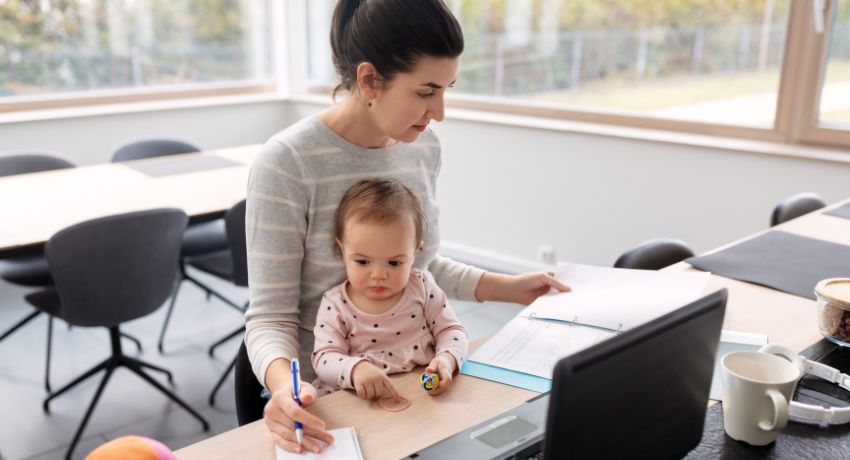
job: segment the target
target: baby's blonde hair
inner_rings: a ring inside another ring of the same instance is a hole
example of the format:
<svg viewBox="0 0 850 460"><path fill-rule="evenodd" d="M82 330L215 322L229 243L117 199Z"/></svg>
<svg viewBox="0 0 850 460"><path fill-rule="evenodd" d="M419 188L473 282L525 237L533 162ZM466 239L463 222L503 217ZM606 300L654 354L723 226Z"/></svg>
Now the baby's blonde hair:
<svg viewBox="0 0 850 460"><path fill-rule="evenodd" d="M356 219L360 222L370 223L387 224L398 222L403 217L410 216L413 220L417 247L422 238L426 217L421 202L412 190L394 179L367 179L356 183L345 192L336 211L335 218L335 237L336 241L342 241L346 222L350 219Z"/></svg>

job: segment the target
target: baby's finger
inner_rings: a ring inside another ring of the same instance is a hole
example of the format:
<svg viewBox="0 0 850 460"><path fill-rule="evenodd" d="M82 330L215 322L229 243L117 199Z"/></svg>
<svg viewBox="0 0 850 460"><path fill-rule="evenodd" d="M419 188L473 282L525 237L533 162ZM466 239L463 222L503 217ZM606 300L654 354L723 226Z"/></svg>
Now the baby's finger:
<svg viewBox="0 0 850 460"><path fill-rule="evenodd" d="M386 390L387 394L391 396L393 399L397 401L402 399L402 398L393 385L389 378L387 378L384 382L384 389Z"/></svg>

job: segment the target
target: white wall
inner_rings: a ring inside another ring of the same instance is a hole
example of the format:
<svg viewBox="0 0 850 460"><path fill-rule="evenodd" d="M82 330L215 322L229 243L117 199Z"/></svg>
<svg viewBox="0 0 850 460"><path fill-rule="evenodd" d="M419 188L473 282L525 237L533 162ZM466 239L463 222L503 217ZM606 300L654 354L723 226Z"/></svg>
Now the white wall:
<svg viewBox="0 0 850 460"><path fill-rule="evenodd" d="M286 104L279 102L258 103L150 111L131 113L87 116L71 118L11 123L0 123L0 155L10 150L29 149L51 150L78 165L87 165L108 162L113 152L123 144L137 139L154 137L175 138L187 141L205 149L211 149L263 142L279 129L286 117Z"/></svg>
<svg viewBox="0 0 850 460"><path fill-rule="evenodd" d="M698 253L766 228L774 204L786 196L801 191L816 191L832 202L850 196L850 165L650 142L456 120L448 120L435 126L443 144L443 161L437 197L441 205L441 231L444 242L533 261L540 243L555 247L559 260L610 266L623 251L647 239L664 236L684 239ZM292 104L295 118L311 112L320 107L309 104Z"/></svg>
<svg viewBox="0 0 850 460"><path fill-rule="evenodd" d="M609 266L623 250L644 240L664 235L685 239L698 253L767 227L772 206L783 197L799 191L816 191L832 202L850 195L850 165L648 142L456 120L450 120L435 126L443 144L443 165L437 194L442 207L442 236L451 254L462 255L475 248L498 259L505 257L534 261L539 244L553 245L560 259ZM79 164L105 162L116 147L133 138L152 136L178 137L208 149L262 142L273 133L323 106L312 103L263 103L80 118L26 123L0 124L0 151L30 147L57 150Z"/></svg>

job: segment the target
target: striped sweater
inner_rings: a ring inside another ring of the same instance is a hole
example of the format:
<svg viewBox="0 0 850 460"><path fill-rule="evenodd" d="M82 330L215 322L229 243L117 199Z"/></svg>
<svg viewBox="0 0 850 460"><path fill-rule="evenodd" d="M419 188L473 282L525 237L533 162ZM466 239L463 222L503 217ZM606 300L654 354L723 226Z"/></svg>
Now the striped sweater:
<svg viewBox="0 0 850 460"><path fill-rule="evenodd" d="M367 149L350 143L327 127L317 116L313 115L274 135L264 146L252 165L248 183L246 225L250 299L250 306L246 314L246 345L253 369L261 384L269 365L274 359L299 357L304 380L310 381L315 377L310 358L314 342L313 332L320 300L324 292L345 280L344 265L335 251L333 232L335 210L344 192L358 180L380 177L394 178L408 186L419 196L429 220L423 234L424 248L416 257L414 267L431 271L440 288L451 298L473 301L475 288L484 271L438 255L439 240L439 210L436 203L435 191L440 165L440 144L433 132L427 129L414 143L397 143L389 148Z"/></svg>

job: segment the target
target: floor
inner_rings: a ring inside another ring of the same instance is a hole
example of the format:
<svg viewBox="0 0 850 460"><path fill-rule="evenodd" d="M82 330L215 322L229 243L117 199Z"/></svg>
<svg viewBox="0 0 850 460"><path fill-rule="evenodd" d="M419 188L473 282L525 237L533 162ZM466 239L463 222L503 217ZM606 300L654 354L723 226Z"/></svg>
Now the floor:
<svg viewBox="0 0 850 460"><path fill-rule="evenodd" d="M205 433L197 420L137 376L123 369L114 372L72 457L81 459L104 441L131 434L147 436L161 441L174 450L237 427L232 378L227 381L218 394L215 407L208 404L209 392L237 351L238 339L218 348L214 358L207 356L208 346L240 325L242 315L214 298L208 300L200 290L187 283L182 289L166 339L165 354L160 354L155 346L165 313L165 306L153 314L127 324L122 330L143 342L143 352L139 354L131 342L123 341L124 353L170 369L175 381L171 389L208 420L212 428ZM0 343L0 460L36 459L40 460L64 458L68 446L100 380L100 373L53 401L49 415L41 407L46 393L43 385L47 318L39 317ZM63 322L55 321L54 328L51 384L55 390L107 357L109 353L108 333L105 329L69 328ZM472 338L493 334L518 312L518 306L504 304L480 304L454 301L452 305ZM0 284L0 331L4 330L32 311L21 298L26 290ZM247 297L247 291L199 274L195 274L241 304ZM152 376L167 385L167 381L158 374Z"/></svg>

